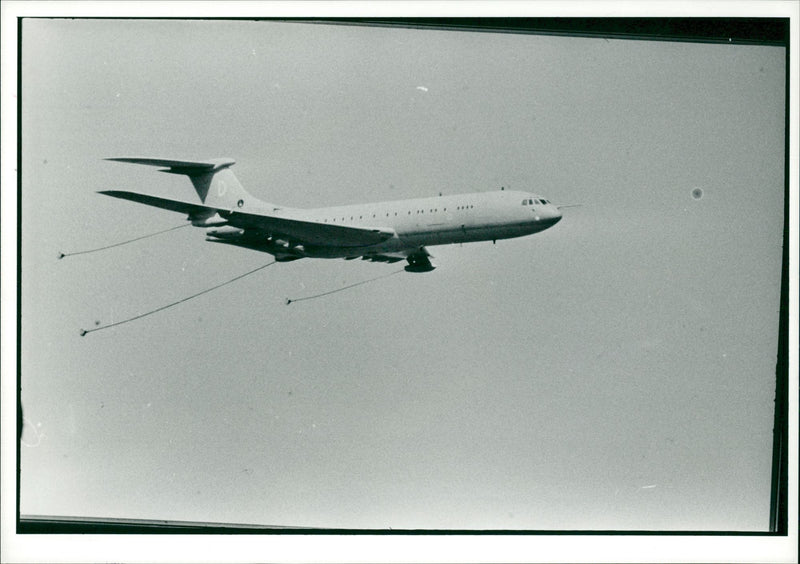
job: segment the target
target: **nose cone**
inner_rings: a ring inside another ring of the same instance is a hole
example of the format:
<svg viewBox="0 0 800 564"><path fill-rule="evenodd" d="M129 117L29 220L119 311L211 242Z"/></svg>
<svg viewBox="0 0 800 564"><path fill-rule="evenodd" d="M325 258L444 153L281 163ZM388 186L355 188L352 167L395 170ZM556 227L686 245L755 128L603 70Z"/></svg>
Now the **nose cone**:
<svg viewBox="0 0 800 564"><path fill-rule="evenodd" d="M562 213L559 209L552 205L548 205L546 210L543 210L540 217L540 222L548 228L553 226L559 222L563 218Z"/></svg>
<svg viewBox="0 0 800 564"><path fill-rule="evenodd" d="M562 213L558 206L543 198L530 198L523 201L523 206L529 206L528 208L532 214L532 226L535 232L544 230L553 226L562 219Z"/></svg>

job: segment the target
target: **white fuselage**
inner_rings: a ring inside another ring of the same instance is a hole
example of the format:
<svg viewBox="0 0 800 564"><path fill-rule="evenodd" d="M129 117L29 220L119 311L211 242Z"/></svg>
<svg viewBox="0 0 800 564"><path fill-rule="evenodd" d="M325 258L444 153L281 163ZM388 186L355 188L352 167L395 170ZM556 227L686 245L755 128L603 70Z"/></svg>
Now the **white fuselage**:
<svg viewBox="0 0 800 564"><path fill-rule="evenodd" d="M309 257L332 258L359 256L369 253L388 253L426 246L504 239L523 236L543 231L558 222L563 217L557 207L540 196L526 192L501 190L501 191L466 194L312 209L284 209L276 213L287 218L346 226L381 229L390 228L396 232L396 236L379 244L355 249L351 247L305 246L304 255Z"/></svg>
<svg viewBox="0 0 800 564"><path fill-rule="evenodd" d="M260 200L243 189L230 167L236 162L227 158L196 161L141 157L116 157L108 160L150 166L167 167L163 172L189 176L201 203L191 202L125 190L105 190L103 194L188 215L187 219L196 227L207 228L206 240L270 253L279 261L292 261L303 257L320 258L354 258L390 262L406 259L410 263L405 269L412 272L427 272L434 268L428 260L427 246L513 238L540 232L556 224L562 217L559 208L540 196L520 191L498 191L310 209L285 208Z"/></svg>

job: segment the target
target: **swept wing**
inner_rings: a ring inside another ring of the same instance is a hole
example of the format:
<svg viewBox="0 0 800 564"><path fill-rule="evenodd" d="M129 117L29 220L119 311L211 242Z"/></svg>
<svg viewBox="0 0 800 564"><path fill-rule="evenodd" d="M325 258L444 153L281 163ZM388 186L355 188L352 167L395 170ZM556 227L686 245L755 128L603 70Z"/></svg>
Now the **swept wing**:
<svg viewBox="0 0 800 564"><path fill-rule="evenodd" d="M285 237L300 243L324 246L351 247L371 246L396 236L395 230L386 228L366 228L329 224L282 216L217 208L199 204L128 191L110 190L99 193L197 217L210 216L216 213L225 218L229 225L247 230L251 230L275 236Z"/></svg>

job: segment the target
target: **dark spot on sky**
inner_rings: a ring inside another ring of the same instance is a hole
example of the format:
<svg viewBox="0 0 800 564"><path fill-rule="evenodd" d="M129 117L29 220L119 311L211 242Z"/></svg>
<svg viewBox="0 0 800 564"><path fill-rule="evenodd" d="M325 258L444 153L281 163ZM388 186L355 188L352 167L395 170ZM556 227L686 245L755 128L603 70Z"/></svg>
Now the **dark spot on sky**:
<svg viewBox="0 0 800 564"><path fill-rule="evenodd" d="M691 194L694 199L698 200L702 198L703 196L703 191L702 189L698 187L693 189Z"/></svg>

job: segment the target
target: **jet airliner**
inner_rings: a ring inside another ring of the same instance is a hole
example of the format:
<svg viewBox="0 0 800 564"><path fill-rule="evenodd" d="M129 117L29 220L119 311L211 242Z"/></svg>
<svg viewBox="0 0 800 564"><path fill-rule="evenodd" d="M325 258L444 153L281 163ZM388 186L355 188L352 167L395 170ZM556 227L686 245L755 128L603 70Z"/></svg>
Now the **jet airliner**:
<svg viewBox="0 0 800 564"><path fill-rule="evenodd" d="M563 216L558 207L538 194L507 190L311 209L288 208L261 201L245 191L230 168L236 162L228 158L194 161L131 157L119 157L106 160L162 167L162 172L189 176L200 202L188 202L135 192L118 190L100 191L103 194L185 214L193 226L207 229L205 240L270 253L280 262L306 258L341 258L388 262L407 261L406 272L427 272L434 269L427 246L514 238L537 233L555 225Z"/></svg>

